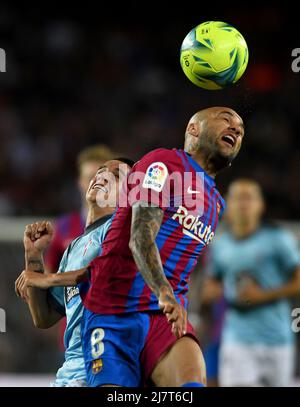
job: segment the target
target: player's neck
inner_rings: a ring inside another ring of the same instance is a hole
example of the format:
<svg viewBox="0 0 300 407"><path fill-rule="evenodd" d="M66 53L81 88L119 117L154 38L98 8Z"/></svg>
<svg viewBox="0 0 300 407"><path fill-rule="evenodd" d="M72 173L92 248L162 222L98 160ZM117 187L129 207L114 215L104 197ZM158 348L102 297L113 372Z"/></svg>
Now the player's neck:
<svg viewBox="0 0 300 407"><path fill-rule="evenodd" d="M88 212L86 222L86 227L92 224L99 219L107 215L109 215L113 213L115 209L116 208L110 207L100 207L97 205L92 205L88 207Z"/></svg>
<svg viewBox="0 0 300 407"><path fill-rule="evenodd" d="M190 154L194 161L196 161L201 167L210 177L215 178L218 171L217 171L215 167L215 163L209 158L211 157L201 155L200 153L196 153L194 154L192 153Z"/></svg>
<svg viewBox="0 0 300 407"><path fill-rule="evenodd" d="M256 219L252 221L250 220L247 222L232 222L230 226L231 231L235 238L240 239L246 238L251 235L253 234L259 229L260 225L260 221Z"/></svg>

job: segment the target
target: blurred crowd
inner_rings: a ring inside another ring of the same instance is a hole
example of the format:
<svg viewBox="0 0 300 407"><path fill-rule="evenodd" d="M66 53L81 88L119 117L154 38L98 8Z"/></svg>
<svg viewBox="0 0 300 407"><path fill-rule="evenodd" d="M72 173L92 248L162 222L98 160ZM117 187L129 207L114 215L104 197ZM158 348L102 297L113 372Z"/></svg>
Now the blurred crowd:
<svg viewBox="0 0 300 407"><path fill-rule="evenodd" d="M298 129L299 123L297 96L300 76L291 71L291 49L295 47L290 25L285 27L292 42L283 48L281 32L288 19L277 8L247 11L227 10L221 15L195 15L184 18L179 14L168 19L139 18L121 19L120 15L98 13L96 19L84 20L78 16L58 16L51 13L23 7L18 9L0 5L0 47L6 50L8 71L0 75L0 215L56 215L80 206L80 197L76 188L76 156L83 148L96 143L107 143L113 150L136 159L153 148L181 146L187 120L196 110L212 105L228 105L237 109L246 121L246 136L243 150L232 167L220 176L221 191L225 191L230 181L238 175L255 177L261 184L268 202L269 216L279 218L298 218L298 204L299 192L296 187L300 166ZM199 89L186 79L179 64L179 50L182 40L189 30L202 21L213 18L225 20L234 25L243 33L249 45L250 61L245 75L238 84L229 89L211 92Z"/></svg>
<svg viewBox="0 0 300 407"><path fill-rule="evenodd" d="M297 27L277 6L242 11L226 4L226 10L211 14L193 11L193 15L173 14L171 8L166 19L154 8L138 17L123 18L122 14L88 11L88 19L79 13L72 15L76 4L67 14L21 6L17 9L0 3L0 47L6 50L6 73L0 73L0 216L57 216L77 209L79 220L82 213L81 196L77 183L82 171L76 160L80 152L87 147L100 144L108 146L118 156L127 156L135 160L152 149L160 147L182 147L186 123L194 112L207 106L222 105L233 107L243 116L246 127L246 135L241 153L231 167L218 176L218 185L221 192L226 192L231 181L246 176L258 181L265 196L268 218L299 220L298 205L300 194L297 184L300 167L300 155L298 131L300 123L298 96L300 75L291 71L291 51L299 45L294 31ZM250 55L249 65L243 78L233 87L220 91L204 91L191 84L182 72L179 62L179 51L182 40L191 28L208 19L223 20L234 25L242 32L248 43ZM5 283L0 288L1 307L7 310L7 334L1 336L0 359L0 371L55 371L62 357L57 351L57 328L48 333L33 328L29 315L24 313L23 304L13 295L13 282L23 267L23 249L21 241L17 243L0 243L1 266L0 275ZM202 309L202 315L209 314L199 333L204 343L215 345L214 339L221 336L224 302L214 302L215 309ZM59 256L53 265L48 258L48 268L57 269ZM130 14L130 0L127 5Z"/></svg>

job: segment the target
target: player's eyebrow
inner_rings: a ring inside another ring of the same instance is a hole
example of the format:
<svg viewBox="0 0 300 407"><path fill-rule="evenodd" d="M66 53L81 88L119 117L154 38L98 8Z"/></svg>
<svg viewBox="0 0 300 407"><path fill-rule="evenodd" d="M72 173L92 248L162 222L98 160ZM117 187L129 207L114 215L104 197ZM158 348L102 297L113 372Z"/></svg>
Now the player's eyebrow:
<svg viewBox="0 0 300 407"><path fill-rule="evenodd" d="M106 167L107 166L103 165L99 167L96 173L97 174L102 171L102 170L106 168Z"/></svg>
<svg viewBox="0 0 300 407"><path fill-rule="evenodd" d="M220 114L219 115L223 114L227 114L231 116L232 117L233 117L236 115L234 114L230 111L222 111L218 113ZM240 119L240 124L243 129L245 129L244 123L243 122L241 118Z"/></svg>
<svg viewBox="0 0 300 407"><path fill-rule="evenodd" d="M126 174L125 172L121 170L120 165L114 169L113 172L117 172L117 175L120 176L120 175L125 176Z"/></svg>

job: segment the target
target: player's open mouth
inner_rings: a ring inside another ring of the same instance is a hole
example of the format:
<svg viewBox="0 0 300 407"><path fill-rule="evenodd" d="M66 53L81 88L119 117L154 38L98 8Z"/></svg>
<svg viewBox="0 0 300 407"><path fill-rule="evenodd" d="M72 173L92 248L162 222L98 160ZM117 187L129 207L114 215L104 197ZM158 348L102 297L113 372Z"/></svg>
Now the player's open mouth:
<svg viewBox="0 0 300 407"><path fill-rule="evenodd" d="M236 140L236 138L232 135L228 134L224 134L221 139L227 144L231 146L229 147L234 147Z"/></svg>
<svg viewBox="0 0 300 407"><path fill-rule="evenodd" d="M106 188L103 186L99 184L95 184L92 188L93 189L97 189L105 193L109 193L108 192L107 188Z"/></svg>

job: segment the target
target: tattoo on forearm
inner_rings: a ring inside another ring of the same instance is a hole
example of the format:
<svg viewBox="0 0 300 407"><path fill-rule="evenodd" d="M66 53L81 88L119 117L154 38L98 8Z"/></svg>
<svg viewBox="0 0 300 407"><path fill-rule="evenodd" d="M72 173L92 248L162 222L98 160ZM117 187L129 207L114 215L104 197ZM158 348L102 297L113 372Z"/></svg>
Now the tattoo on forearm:
<svg viewBox="0 0 300 407"><path fill-rule="evenodd" d="M155 239L160 228L163 217L163 211L157 207L149 207L135 206L132 210L132 220L130 246L137 266L144 279L154 293L158 296L160 288L164 286L171 287L165 276L161 261L160 253L155 242Z"/></svg>
<svg viewBox="0 0 300 407"><path fill-rule="evenodd" d="M39 272L40 273L44 273L44 267L43 262L42 260L34 259L28 259L27 262L27 268L31 271Z"/></svg>

